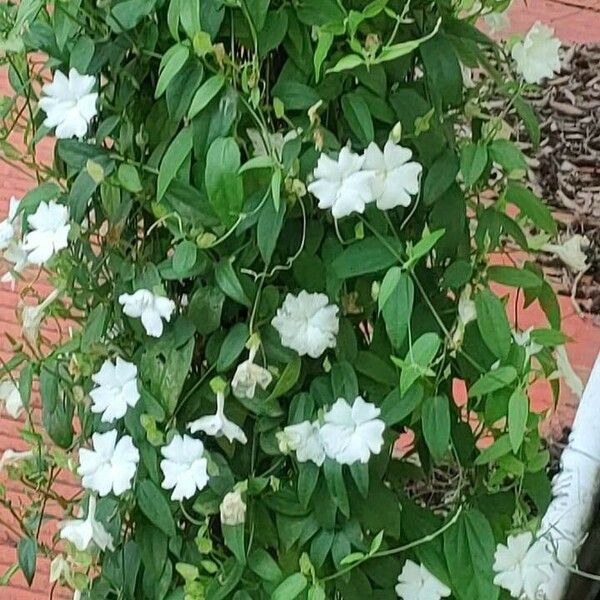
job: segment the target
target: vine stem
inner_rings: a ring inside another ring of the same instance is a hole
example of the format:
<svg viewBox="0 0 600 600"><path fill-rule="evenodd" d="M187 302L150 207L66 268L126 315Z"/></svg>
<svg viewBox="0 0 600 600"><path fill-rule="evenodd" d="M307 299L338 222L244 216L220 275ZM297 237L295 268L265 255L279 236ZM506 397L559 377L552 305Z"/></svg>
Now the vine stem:
<svg viewBox="0 0 600 600"><path fill-rule="evenodd" d="M456 523L463 510L463 505L460 505L451 519L435 531L409 543L393 548L369 554L345 568L335 573L319 580L321 583L335 579L349 572L361 564L370 560L390 556L407 551L413 548L432 541L449 529Z"/></svg>

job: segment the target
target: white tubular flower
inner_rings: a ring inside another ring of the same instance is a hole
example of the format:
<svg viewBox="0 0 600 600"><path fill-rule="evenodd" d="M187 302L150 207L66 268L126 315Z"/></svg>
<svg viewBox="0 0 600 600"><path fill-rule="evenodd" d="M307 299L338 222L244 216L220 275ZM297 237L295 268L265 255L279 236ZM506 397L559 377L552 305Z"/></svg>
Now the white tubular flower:
<svg viewBox="0 0 600 600"><path fill-rule="evenodd" d="M98 94L92 91L96 83L94 76L82 75L73 67L69 72L68 79L61 71L56 71L52 82L43 86L42 91L44 95L39 101L39 106L47 115L43 125L49 128L56 127L55 134L58 139L75 137L83 138L87 132L89 124L93 117L97 115L96 105Z"/></svg>
<svg viewBox="0 0 600 600"><path fill-rule="evenodd" d="M153 294L150 290L145 289L141 289L131 294L122 294L119 298L119 302L123 307L123 312L128 316L134 318L140 318L147 334L153 337L159 337L162 335L164 328L162 320L169 322L176 307L173 301L165 297Z"/></svg>
<svg viewBox="0 0 600 600"><path fill-rule="evenodd" d="M91 410L95 413L102 413L101 421L110 423L125 416L128 408L136 405L140 397L137 385L137 366L118 357L114 365L110 360L106 360L98 372L91 376L96 386L89 394L92 400Z"/></svg>
<svg viewBox="0 0 600 600"><path fill-rule="evenodd" d="M534 540L531 532L526 532L516 535L512 535L508 537L506 546L498 543L494 556L493 570L497 573L494 579L494 584L508 590L512 597L527 600L536 600L539 587L551 577L553 558L547 541L542 539Z"/></svg>
<svg viewBox="0 0 600 600"><path fill-rule="evenodd" d="M459 347L463 340L466 327L468 324L476 319L476 309L474 301L471 299L472 289L471 285L467 284L463 289L459 297L458 306L458 320L456 328L454 332L453 339L454 347Z"/></svg>
<svg viewBox="0 0 600 600"><path fill-rule="evenodd" d="M280 449L284 454L295 450L298 462L304 462L311 461L318 466L322 465L325 459L325 451L321 437L319 424L315 422L304 421L298 424L286 426L283 431L277 435Z"/></svg>
<svg viewBox="0 0 600 600"><path fill-rule="evenodd" d="M20 231L20 217L17 217L17 211L20 201L13 196L10 200L9 207L9 212L7 217L4 221L0 222L0 250L6 250L11 245L17 242Z"/></svg>
<svg viewBox="0 0 600 600"><path fill-rule="evenodd" d="M236 398L241 398L253 399L255 395L257 385L264 390L269 386L272 380L272 375L268 370L254 363L254 359L258 348L255 346L249 350L249 358L245 361L239 364L237 368L231 383L232 392Z"/></svg>
<svg viewBox="0 0 600 600"><path fill-rule="evenodd" d="M0 281L4 283L11 283L13 288L16 281L15 275L18 275L24 271L28 264L28 256L21 242L13 242L4 251L3 256L4 260L8 262L11 266L9 271L2 275Z"/></svg>
<svg viewBox="0 0 600 600"><path fill-rule="evenodd" d="M531 327L524 331L512 331L513 338L516 344L524 348L526 357L526 362L533 356L540 352L543 348L543 345L535 342L531 339L531 333L534 327Z"/></svg>
<svg viewBox="0 0 600 600"><path fill-rule="evenodd" d="M553 36L554 30L537 21L526 35L523 41L516 44L512 49L512 57L516 62L518 71L528 83L539 83L545 78L549 78L560 71L560 60L559 56L560 40Z"/></svg>
<svg viewBox="0 0 600 600"><path fill-rule="evenodd" d="M296 351L300 356L307 355L313 358L319 357L328 348L334 348L339 328L338 307L328 303L327 295L318 293L309 293L303 290L296 296L288 293L283 304L271 322L274 328L279 332L282 345Z"/></svg>
<svg viewBox="0 0 600 600"><path fill-rule="evenodd" d="M96 520L95 516L96 510L96 499L93 495L89 497L88 510L88 514L86 519L74 519L63 521L59 523L60 533L60 538L67 540L73 544L78 550L83 552L89 549L92 543L96 545L100 550L105 551L107 548L112 551L114 549L112 536L106 530L102 523Z"/></svg>
<svg viewBox="0 0 600 600"><path fill-rule="evenodd" d="M220 506L220 519L222 524L232 526L240 525L245 522L246 512L246 506L239 491L235 490L226 494L223 499Z"/></svg>
<svg viewBox="0 0 600 600"><path fill-rule="evenodd" d="M364 153L364 170L375 173L372 182L372 194L379 210L388 210L399 206L408 207L411 202L411 196L417 194L419 190L422 167L419 163L410 160L412 156L412 151L388 140L385 145L383 151L372 141Z"/></svg>
<svg viewBox="0 0 600 600"><path fill-rule="evenodd" d="M21 304L18 309L22 328L22 333L24 337L31 345L36 346L39 337L41 325L44 318L46 309L57 299L60 294L59 290L53 290L44 301L36 306Z"/></svg>
<svg viewBox="0 0 600 600"><path fill-rule="evenodd" d="M53 201L48 202L41 202L34 214L28 216L27 220L31 230L25 235L22 248L27 252L29 262L36 265L42 265L60 250L68 247L68 236L70 228L68 210L66 206L60 205Z"/></svg>
<svg viewBox="0 0 600 600"><path fill-rule="evenodd" d="M20 392L17 386L13 380L8 379L0 382L0 408L4 407L7 413L14 419L18 419L23 409L23 404Z"/></svg>
<svg viewBox="0 0 600 600"><path fill-rule="evenodd" d="M226 417L224 411L225 396L223 392L217 392L217 409L215 415L204 416L189 424L188 428L192 434L201 431L212 437L224 437L231 443L236 440L243 444L247 444L247 437L241 428Z"/></svg>
<svg viewBox="0 0 600 600"><path fill-rule="evenodd" d="M585 236L579 234L575 234L562 244L554 244L548 243L541 247L543 251L550 252L554 254L571 269L577 273L585 271L589 268L588 258L585 250L590 247L590 240Z"/></svg>
<svg viewBox="0 0 600 600"><path fill-rule="evenodd" d="M112 492L117 496L132 488L132 480L136 472L140 457L138 449L134 446L131 436L125 435L117 443L117 430L112 430L105 433L95 433L92 437L93 451L82 447L79 452L80 465L77 472L82 478L82 484L85 488L95 490L102 498Z"/></svg>
<svg viewBox="0 0 600 600"><path fill-rule="evenodd" d="M28 460L34 457L34 452L30 450L26 451L19 452L12 449L5 450L0 458L0 475L6 467L11 466L15 466L21 462Z"/></svg>
<svg viewBox="0 0 600 600"><path fill-rule="evenodd" d="M356 462L367 463L371 455L379 453L384 443L383 436L385 425L383 421L377 418L381 410L358 395L352 406L344 399L338 399L324 417L326 423L320 428L320 433L324 446L326 455L341 464L352 464Z"/></svg>
<svg viewBox="0 0 600 600"><path fill-rule="evenodd" d="M366 205L373 200L372 189L373 174L363 170L364 158L352 152L345 146L340 152L337 161L322 153L319 158L317 166L313 173L315 180L308 186L308 190L319 199L318 207L323 209L331 208L333 217L337 219L347 216L354 212L363 213Z"/></svg>
<svg viewBox="0 0 600 600"><path fill-rule="evenodd" d="M418 565L411 560L407 560L398 579L398 583L395 588L396 594L403 600L438 600L450 596L451 590L431 573L422 565Z"/></svg>
<svg viewBox="0 0 600 600"><path fill-rule="evenodd" d="M161 453L164 457L160 464L164 477L162 485L163 489L173 489L171 499L177 501L192 498L196 492L205 488L209 480L207 469L208 462L204 455L204 447L202 442L189 436L176 434L168 445L161 448Z"/></svg>

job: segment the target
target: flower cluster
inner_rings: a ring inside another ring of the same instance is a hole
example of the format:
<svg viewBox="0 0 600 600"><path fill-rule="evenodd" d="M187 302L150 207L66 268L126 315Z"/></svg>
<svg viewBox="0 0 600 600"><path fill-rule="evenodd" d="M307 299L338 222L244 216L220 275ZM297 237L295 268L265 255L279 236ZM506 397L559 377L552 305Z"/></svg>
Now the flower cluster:
<svg viewBox="0 0 600 600"><path fill-rule="evenodd" d="M363 213L367 205L374 202L380 210L389 210L399 206L408 207L411 202L411 197L417 194L419 190L422 167L418 162L411 161L412 151L389 140L385 143L383 151L373 142L368 146L363 155L354 154L348 147L342 148L336 161L325 154L320 155L317 167L313 173L314 181L308 185L308 190L319 199L319 207L323 209L330 208L334 218L338 219L349 215L354 212Z"/></svg>
<svg viewBox="0 0 600 600"><path fill-rule="evenodd" d="M327 457L341 464L367 463L372 454L379 454L383 446L383 433L386 425L379 417L381 410L358 395L351 406L345 399L339 398L325 414L323 424L306 421L286 427L278 437L282 451L295 451L298 462L311 461L320 467Z"/></svg>

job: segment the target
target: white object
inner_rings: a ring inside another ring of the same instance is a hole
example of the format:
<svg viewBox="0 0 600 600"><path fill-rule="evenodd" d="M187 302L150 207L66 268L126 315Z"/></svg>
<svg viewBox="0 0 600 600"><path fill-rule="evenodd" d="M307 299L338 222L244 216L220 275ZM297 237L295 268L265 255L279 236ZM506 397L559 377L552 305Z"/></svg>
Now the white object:
<svg viewBox="0 0 600 600"><path fill-rule="evenodd" d="M493 569L496 573L494 584L508 590L512 597L523 600L537 600L540 585L551 577L553 557L546 539L535 539L530 531L508 536L506 545L498 544L494 557Z"/></svg>
<svg viewBox="0 0 600 600"><path fill-rule="evenodd" d="M108 495L111 491L117 496L132 488L132 480L136 472L140 457L138 449L134 445L131 437L125 434L117 443L117 430L112 430L105 433L94 433L92 437L93 450L81 448L79 454L80 465L77 472L82 478L82 484L85 488L94 490L102 497Z"/></svg>
<svg viewBox="0 0 600 600"><path fill-rule="evenodd" d="M238 365L231 383L232 391L235 397L242 399L242 398L253 399L255 395L257 385L264 390L269 386L272 380L272 375L268 370L254 363L254 359L259 346L253 346L249 352L249 358Z"/></svg>
<svg viewBox="0 0 600 600"><path fill-rule="evenodd" d="M6 449L0 458L0 475L7 466L14 466L23 461L28 460L34 457L34 453L31 450L19 452L12 449Z"/></svg>
<svg viewBox="0 0 600 600"><path fill-rule="evenodd" d="M39 106L47 115L44 121L45 126L51 128L56 127L55 134L57 138L83 138L87 132L90 121L97 113L96 104L99 94L92 92L97 80L92 76L82 75L72 67L67 78L61 71L56 71L52 82L43 86L42 91L44 95L39 101Z"/></svg>
<svg viewBox="0 0 600 600"><path fill-rule="evenodd" d="M511 53L513 58L516 62L518 71L528 83L540 83L543 79L551 77L560 71L560 60L559 55L560 41L554 35L554 30L537 21L531 28L522 41L513 46Z"/></svg>
<svg viewBox="0 0 600 600"><path fill-rule="evenodd" d="M239 491L235 490L226 494L223 499L220 506L220 520L223 525L235 526L243 524L245 522L246 512L246 506Z"/></svg>
<svg viewBox="0 0 600 600"><path fill-rule="evenodd" d="M364 152L364 171L372 171L374 175L371 186L373 199L380 210L388 210L399 206L408 207L411 202L411 197L419 192L422 167L419 163L410 160L412 156L412 151L388 140L385 145L383 151L372 141Z"/></svg>
<svg viewBox="0 0 600 600"><path fill-rule="evenodd" d="M187 435L176 434L168 445L161 448L161 453L164 457L160 464L164 477L162 485L163 489L173 489L171 499L175 501L192 498L196 492L205 488L209 480L207 469L208 462L204 455L204 446L202 442Z"/></svg>
<svg viewBox="0 0 600 600"><path fill-rule="evenodd" d="M308 190L319 199L318 207L324 209L331 208L332 216L337 219L347 216L354 212L363 213L367 204L373 200L372 191L373 173L363 170L364 158L354 153L345 146L340 152L337 161L324 154L320 155L314 174L314 181L308 185Z"/></svg>
<svg viewBox="0 0 600 600"><path fill-rule="evenodd" d="M307 355L313 358L318 358L328 348L334 348L339 328L338 307L329 303L328 298L325 294L317 293L309 293L303 290L296 296L288 293L283 304L278 310L271 323L280 335L282 345L296 351L301 356Z"/></svg>
<svg viewBox="0 0 600 600"><path fill-rule="evenodd" d="M137 385L137 366L118 357L115 363L107 359L98 372L91 376L96 386L89 394L92 400L91 412L102 414L101 421L110 423L125 416L128 408L136 405L140 397Z"/></svg>
<svg viewBox="0 0 600 600"><path fill-rule="evenodd" d="M292 451L296 451L296 457L299 462L306 462L311 461L318 466L322 465L325 459L325 451L318 422L303 421L297 424L286 426L283 431L278 434L278 438L280 450L285 453Z"/></svg>
<svg viewBox="0 0 600 600"><path fill-rule="evenodd" d="M231 443L236 440L243 444L247 444L247 437L241 428L226 417L224 411L225 395L220 390L217 394L217 409L215 415L204 416L192 422L188 425L188 429L193 433L201 431L210 436L217 437L224 437Z"/></svg>
<svg viewBox="0 0 600 600"><path fill-rule="evenodd" d="M381 411L373 404L367 402L359 395L351 406L345 399L339 398L324 416L325 424L321 427L320 432L326 455L341 464L352 464L356 462L367 463L371 455L379 453L384 443L383 436L385 425L383 421L377 418Z"/></svg>
<svg viewBox="0 0 600 600"><path fill-rule="evenodd" d="M10 379L0 382L0 409L3 406L7 413L14 419L18 419L23 409L22 397L18 388L14 381Z"/></svg>
<svg viewBox="0 0 600 600"><path fill-rule="evenodd" d="M17 211L20 201L13 196L9 202L9 212L7 217L4 221L0 222L0 250L6 250L11 245L15 243L20 233L20 217L17 217Z"/></svg>
<svg viewBox="0 0 600 600"><path fill-rule="evenodd" d="M25 235L22 248L27 252L29 262L36 265L42 265L60 250L68 247L68 236L70 228L68 208L53 201L47 203L42 201L34 214L28 216L27 220L31 230Z"/></svg>
<svg viewBox="0 0 600 600"><path fill-rule="evenodd" d="M396 593L401 600L438 600L450 596L451 590L431 573L423 565L419 565L409 559L405 563L401 573L398 578L398 583L395 588Z"/></svg>
<svg viewBox="0 0 600 600"><path fill-rule="evenodd" d="M60 538L70 541L78 550L83 552L89 549L92 543L96 545L99 549L103 551L107 549L114 550L112 537L106 530L102 523L96 520L95 516L96 510L96 499L93 495L89 497L88 508L88 514L86 519L73 519L64 521L59 524L60 530Z"/></svg>
<svg viewBox="0 0 600 600"><path fill-rule="evenodd" d="M21 322L22 332L23 337L33 346L37 345L38 339L40 332L41 325L45 316L46 309L59 297L60 293L56 288L39 304L35 306L23 304L19 305L19 314Z"/></svg>
<svg viewBox="0 0 600 600"><path fill-rule="evenodd" d="M145 289L141 289L131 294L123 294L119 296L119 302L123 307L123 312L128 316L134 318L140 318L147 334L153 337L160 337L164 331L163 320L169 322L176 307L173 301L165 297L156 295L149 290Z"/></svg>
<svg viewBox="0 0 600 600"><path fill-rule="evenodd" d="M598 432L598 420L600 413L600 354L593 368L578 408L569 438L569 442L562 454L560 463L561 469L552 482L553 492L553 499L541 522L540 533L550 544L555 554L552 577L540 587L547 600L562 600L568 584L570 574L568 566L573 564L597 506L597 493L600 480L600 436Z"/></svg>

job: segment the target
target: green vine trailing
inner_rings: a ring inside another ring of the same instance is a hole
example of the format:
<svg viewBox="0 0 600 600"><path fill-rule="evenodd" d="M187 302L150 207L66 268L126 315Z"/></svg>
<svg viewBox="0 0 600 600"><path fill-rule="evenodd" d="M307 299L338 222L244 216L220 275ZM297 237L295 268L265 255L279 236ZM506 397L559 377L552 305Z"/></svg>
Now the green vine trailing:
<svg viewBox="0 0 600 600"><path fill-rule="evenodd" d="M510 53L474 26L480 17L498 18L508 2L455 5L445 0L23 0L0 4L1 54L14 95L0 100L2 159L36 176L38 185L12 206L0 229L5 285L18 285L23 335L3 369L0 395L9 413L26 418L22 434L29 449L4 453L0 467L29 495L29 503L18 503L0 487L0 500L13 515L3 526L18 540L18 561L0 580L7 586L19 568L31 584L39 556L51 558L51 587L71 587L76 598L98 600L340 599L469 600L536 597L551 571L552 553L537 528L550 498L547 451L537 429L543 416L532 411L527 392L532 381L547 378L558 395L556 348L562 347L559 304L535 261L511 266L510 247L529 254L557 229L548 210L523 182L527 164L509 125L521 120L534 147L539 141L538 124L523 94L558 68L558 41L539 23ZM540 304L548 319L547 327L524 331L507 320L507 287ZM69 471L82 491L63 498L56 483ZM52 161L41 161L36 148L54 138ZM37 280L49 280L54 290L42 299L35 290ZM59 339L45 335L44 322L53 323ZM63 512L59 525L47 517Z"/></svg>

